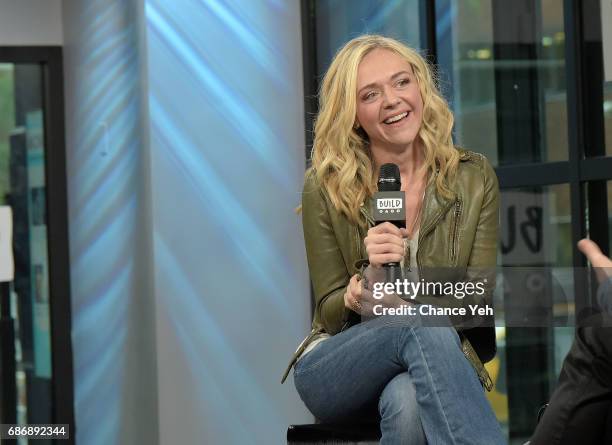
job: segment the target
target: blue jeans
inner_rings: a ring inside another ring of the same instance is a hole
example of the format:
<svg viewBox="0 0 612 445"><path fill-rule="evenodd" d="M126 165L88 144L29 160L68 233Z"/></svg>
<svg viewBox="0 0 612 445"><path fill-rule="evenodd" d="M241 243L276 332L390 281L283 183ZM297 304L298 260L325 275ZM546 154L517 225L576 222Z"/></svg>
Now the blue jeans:
<svg viewBox="0 0 612 445"><path fill-rule="evenodd" d="M294 369L294 382L299 395L313 415L324 422L356 422L370 415L370 420L379 419L382 434L381 445L400 444L444 444L494 445L505 443L499 424L494 415L475 372L461 350L459 336L452 327L423 327L419 317L385 316L362 322L324 341L299 360Z"/></svg>

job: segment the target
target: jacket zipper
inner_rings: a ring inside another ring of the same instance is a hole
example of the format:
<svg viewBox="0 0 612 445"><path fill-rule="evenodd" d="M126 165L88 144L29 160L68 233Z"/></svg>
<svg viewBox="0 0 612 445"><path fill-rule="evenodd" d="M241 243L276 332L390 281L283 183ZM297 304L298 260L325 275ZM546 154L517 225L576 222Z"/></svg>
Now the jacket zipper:
<svg viewBox="0 0 612 445"><path fill-rule="evenodd" d="M355 227L354 231L355 241L357 256L359 258L361 258L362 254L361 250L361 238L360 234L359 229L358 227Z"/></svg>
<svg viewBox="0 0 612 445"><path fill-rule="evenodd" d="M411 272L411 243L409 239L407 242L407 252L405 258L407 258L407 268L408 272Z"/></svg>
<svg viewBox="0 0 612 445"><path fill-rule="evenodd" d="M371 216L366 209L365 204L360 207L360 212L365 218L368 223L369 226L371 226L375 225L375 222Z"/></svg>
<svg viewBox="0 0 612 445"><path fill-rule="evenodd" d="M458 230L459 220L461 213L461 203L458 199L455 202L454 223L452 228L451 237L451 262L454 262L456 260L457 252L457 246Z"/></svg>

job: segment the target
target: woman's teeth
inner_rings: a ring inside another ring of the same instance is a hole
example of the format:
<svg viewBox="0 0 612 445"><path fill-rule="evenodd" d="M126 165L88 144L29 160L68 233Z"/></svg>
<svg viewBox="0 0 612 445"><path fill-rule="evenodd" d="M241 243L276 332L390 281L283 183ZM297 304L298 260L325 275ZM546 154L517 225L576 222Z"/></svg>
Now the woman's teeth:
<svg viewBox="0 0 612 445"><path fill-rule="evenodd" d="M383 122L386 124L391 124L397 122L402 119L406 117L408 114L408 112L405 112L401 114L387 119Z"/></svg>

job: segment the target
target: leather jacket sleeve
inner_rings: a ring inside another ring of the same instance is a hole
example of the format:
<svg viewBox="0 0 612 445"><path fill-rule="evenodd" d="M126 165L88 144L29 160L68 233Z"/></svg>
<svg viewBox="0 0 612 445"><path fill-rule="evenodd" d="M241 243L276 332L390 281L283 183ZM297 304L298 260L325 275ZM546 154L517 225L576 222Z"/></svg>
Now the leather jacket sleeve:
<svg viewBox="0 0 612 445"><path fill-rule="evenodd" d="M497 177L493 168L487 159L483 157L482 171L483 177L483 199L466 273L466 282L484 282L485 292L481 299L475 303L481 306L485 304L492 307L493 293L495 289L496 279L497 252L499 240L498 236L499 228L499 205L500 195ZM485 317L479 321L475 319L475 323L494 325L494 317Z"/></svg>
<svg viewBox="0 0 612 445"><path fill-rule="evenodd" d="M316 180L315 173L311 170L306 174L306 178L302 198L302 218L307 260L314 293L315 307L315 313L314 320L318 320L323 326L313 326L317 328L323 328L327 333L334 335L341 331L351 311L344 306L344 294L350 278L334 229L328 206L332 204L326 199L324 192Z"/></svg>
<svg viewBox="0 0 612 445"><path fill-rule="evenodd" d="M498 180L494 170L488 161L483 157L482 171L483 177L483 199L474 239L467 267L466 281L486 281L484 299L484 303L492 304L492 295L495 288L497 258L499 222L499 189Z"/></svg>
<svg viewBox="0 0 612 445"><path fill-rule="evenodd" d="M480 164L480 177L473 182L473 188L471 192L471 199L480 201L480 210L474 226L466 227L466 230L473 230L474 236L470 246L465 240L460 249L469 252L467 264L463 263L465 274L461 281L466 282L480 282L484 284L484 293L481 297L475 294L463 299L451 297L441 299L436 296L420 296L416 299L419 303L450 307L468 307L471 303L481 306L485 304L492 305L492 296L495 288L499 222L499 187L497 177L494 170L486 158L482 157ZM468 328L492 323L488 316L483 318L470 316L468 310L468 316L450 317L458 331Z"/></svg>
<svg viewBox="0 0 612 445"><path fill-rule="evenodd" d="M499 220L499 187L497 177L491 165L485 158L482 165L483 183L483 200L471 253L468 265L471 268L492 268L496 267L497 255Z"/></svg>

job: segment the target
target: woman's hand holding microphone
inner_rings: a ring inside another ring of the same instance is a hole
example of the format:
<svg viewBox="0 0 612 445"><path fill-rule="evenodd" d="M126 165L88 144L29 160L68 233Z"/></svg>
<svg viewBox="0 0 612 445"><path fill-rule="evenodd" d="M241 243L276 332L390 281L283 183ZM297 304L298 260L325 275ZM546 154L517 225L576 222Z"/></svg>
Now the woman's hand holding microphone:
<svg viewBox="0 0 612 445"><path fill-rule="evenodd" d="M404 243L403 238L407 236L407 230L403 228L401 229L388 222L384 222L369 229L364 241L370 265L364 273L365 281L372 283L379 281L384 277L381 267L384 264L395 262L401 263L404 257ZM354 274L351 278L344 295L344 303L346 307L358 313L364 313L364 305L366 310L371 308L373 303L380 304L380 301L373 300L371 290L366 288L364 292L363 281L358 274Z"/></svg>
<svg viewBox="0 0 612 445"><path fill-rule="evenodd" d="M403 261L404 256L404 243L403 238L408 236L407 230L403 228L401 229L388 222L385 222L370 228L364 242L370 265L377 268L381 267L384 264Z"/></svg>

